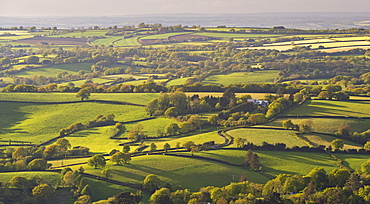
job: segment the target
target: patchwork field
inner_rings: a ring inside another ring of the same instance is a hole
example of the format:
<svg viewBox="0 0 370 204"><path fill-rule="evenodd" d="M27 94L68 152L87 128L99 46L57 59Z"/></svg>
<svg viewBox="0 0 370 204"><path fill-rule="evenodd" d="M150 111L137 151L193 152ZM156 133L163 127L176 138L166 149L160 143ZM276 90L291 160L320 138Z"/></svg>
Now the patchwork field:
<svg viewBox="0 0 370 204"><path fill-rule="evenodd" d="M310 172L313 168L320 167L324 168L326 172L330 172L333 168L339 168L336 163L336 162L330 155L326 154L316 153L294 152L289 152L267 151L255 151L258 155L260 159L260 163L262 164L264 170L269 173L274 175L283 174L298 174L305 175Z"/></svg>
<svg viewBox="0 0 370 204"><path fill-rule="evenodd" d="M341 154L335 154L335 156L344 161L344 165L351 168L355 170L359 170L361 169L361 165L368 160L369 160L369 156L367 155L359 155Z"/></svg>
<svg viewBox="0 0 370 204"><path fill-rule="evenodd" d="M67 71L69 75L70 74L74 74L73 75L77 74L80 70L87 72L85 73L90 73L92 63L76 63L74 64L67 64L55 65L45 68L39 68L17 73L16 76L21 77L28 77L37 76L56 77L60 72Z"/></svg>
<svg viewBox="0 0 370 204"><path fill-rule="evenodd" d="M357 117L370 117L370 101L340 101L318 100L307 100L301 107L291 110L284 114L286 116L336 116Z"/></svg>
<svg viewBox="0 0 370 204"><path fill-rule="evenodd" d="M338 139L338 137L331 136L319 134L302 134L301 137L309 141L315 146L324 145L327 147L331 146L331 142L336 139ZM344 144L343 150L344 149L360 149L364 146L354 142L346 140L343 140Z"/></svg>
<svg viewBox="0 0 370 204"><path fill-rule="evenodd" d="M294 136L295 131L287 130L280 130L262 129L242 128L238 128L240 129L236 129L228 131L227 134L231 135L233 138L238 137L247 139L247 142L250 142L256 145L262 145L263 142L267 142L271 144L280 143L285 143L287 147L300 146L305 146L307 145L303 141L298 139ZM231 147L236 147L236 144L232 144Z"/></svg>
<svg viewBox="0 0 370 204"><path fill-rule="evenodd" d="M135 120L147 117L144 107L102 104L96 103L92 103L56 104L48 104L48 105L4 102L0 102L1 107L0 114L11 116L4 118L5 117L0 118L0 130L3 135L1 137L6 144L8 140L13 140L29 142L37 144L57 136L60 129L67 127L76 122L86 122L92 119L99 114L105 114L112 113L116 115L115 120L124 122L125 121Z"/></svg>
<svg viewBox="0 0 370 204"><path fill-rule="evenodd" d="M214 75L207 77L204 81L203 79L202 83L207 84L221 84L226 85L230 84L243 83L266 83L273 82L275 78L277 75L278 71L274 70L263 70L265 71L244 72L237 72L229 74L223 75Z"/></svg>
<svg viewBox="0 0 370 204"><path fill-rule="evenodd" d="M259 183L264 183L269 179L256 172L246 170L239 167L225 165L213 162L190 158L184 158L162 155L150 155L146 156L134 157L130 163L126 165L118 166L108 162L106 167L113 170L113 178L117 180L138 183L142 182L145 176L152 173L158 176L163 182L170 182L174 185L181 185L185 188L189 188L192 191L196 191L203 186L218 186L220 187L228 184L233 181L237 181L244 172L251 181ZM99 175L101 170L92 168L87 166L84 166L86 172Z"/></svg>

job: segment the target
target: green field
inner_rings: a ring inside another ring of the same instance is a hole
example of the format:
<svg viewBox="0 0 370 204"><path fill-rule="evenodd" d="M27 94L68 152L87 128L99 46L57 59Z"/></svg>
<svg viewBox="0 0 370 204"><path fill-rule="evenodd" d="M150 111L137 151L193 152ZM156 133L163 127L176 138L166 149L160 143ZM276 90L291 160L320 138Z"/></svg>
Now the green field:
<svg viewBox="0 0 370 204"><path fill-rule="evenodd" d="M170 80L171 81L167 82L167 86L176 85L178 85L185 84L186 80L192 77L184 77L186 78L181 78Z"/></svg>
<svg viewBox="0 0 370 204"><path fill-rule="evenodd" d="M322 167L328 172L335 168L339 168L337 165L335 160L327 154L321 153L292 152L267 151L253 151L258 154L260 163L261 163L263 168L266 172L274 175L283 174L296 174L305 175L310 172L313 168Z"/></svg>
<svg viewBox="0 0 370 204"><path fill-rule="evenodd" d="M370 101L342 101L320 100L308 100L300 106L284 114L284 115L289 116L336 116L357 117L370 117Z"/></svg>
<svg viewBox="0 0 370 204"><path fill-rule="evenodd" d="M172 32L170 33L160 34L154 35L150 35L140 38L144 40L153 39L166 39L173 36L187 34L192 34L192 32Z"/></svg>
<svg viewBox="0 0 370 204"><path fill-rule="evenodd" d="M346 124L350 125L352 131L355 132L361 132L365 131L370 128L370 120L368 119L347 119L327 118L311 118L313 125L312 127L313 131L318 132L324 133L333 134L338 131L338 127L342 124ZM268 123L267 123L262 126L265 126L282 127L281 123L289 119L287 118L281 118ZM299 124L302 120L306 120L304 119L296 119L296 117L292 117L294 118L288 118L295 124ZM299 109L301 108L300 106Z"/></svg>
<svg viewBox="0 0 370 204"><path fill-rule="evenodd" d="M203 79L202 83L207 84L221 84L226 85L230 84L243 83L269 83L273 82L278 72L277 70L262 70L264 71L244 72L237 72L229 74L223 75L214 75L207 77L204 81Z"/></svg>
<svg viewBox="0 0 370 204"><path fill-rule="evenodd" d="M308 145L306 144L301 140L297 139L294 135L295 131L285 130L280 130L262 129L242 128L238 128L240 129L236 129L228 131L227 134L231 135L233 138L238 137L247 139L247 142L250 142L256 145L261 145L263 141L271 144L280 143L285 143L287 147L300 146L304 146ZM236 147L236 144L232 144L231 147Z"/></svg>
<svg viewBox="0 0 370 204"><path fill-rule="evenodd" d="M331 136L319 134L302 134L301 137L309 141L315 146L324 145L327 147L331 146L331 142L336 139L338 139L338 137ZM363 147L363 146L354 142L346 140L343 140L344 144L344 149L359 149Z"/></svg>
<svg viewBox="0 0 370 204"><path fill-rule="evenodd" d="M90 43L93 45L106 45L104 46L114 45L114 42L120 40L124 38L121 36L116 36L114 37L104 38L95 40Z"/></svg>
<svg viewBox="0 0 370 204"><path fill-rule="evenodd" d="M2 183L8 182L15 176L21 176L29 179L30 178L37 176L39 176L43 178L49 182L47 183L53 184L51 185L59 184L61 180L61 175L57 172L45 172L47 171L41 172L34 172L28 171L30 172L4 172L0 173L0 182L4 182Z"/></svg>
<svg viewBox="0 0 370 204"><path fill-rule="evenodd" d="M355 154L357 155L341 154L335 154L335 156L336 156L343 161L344 165L351 168L352 169L356 170L360 170L361 169L361 165L365 162L370 159L369 155L361 155Z"/></svg>
<svg viewBox="0 0 370 204"><path fill-rule="evenodd" d="M72 64L65 64L55 65L45 68L39 68L17 73L16 76L21 77L28 77L37 76L56 77L58 73L65 71L69 72L67 73L69 74L73 74L73 75L77 74L80 70L87 72L85 73L90 73L92 63L76 63Z"/></svg>
<svg viewBox="0 0 370 204"><path fill-rule="evenodd" d="M247 150L226 150L220 149L216 150L211 150L198 152L193 155L215 159L224 161L229 162L233 164L240 165L242 165L246 157L247 151ZM191 155L191 153L189 152L180 152L178 153L175 154Z"/></svg>
<svg viewBox="0 0 370 204"><path fill-rule="evenodd" d="M181 185L185 188L188 188L192 191L198 191L200 187L209 186L216 186L220 187L228 184L233 181L237 181L244 172L251 181L259 183L264 183L269 179L256 172L246 170L240 167L231 166L203 160L188 158L184 158L162 155L150 155L148 156L134 157L128 165L117 166L108 161L106 168L113 169L113 179L121 181L127 181L137 183L141 183L146 175L151 174L155 174L164 182L170 182L174 185ZM85 172L100 175L101 169L94 169L84 165Z"/></svg>
<svg viewBox="0 0 370 204"><path fill-rule="evenodd" d="M201 33L195 33L192 35L200 35L212 37L219 38L248 38L265 37L278 37L283 36L285 35L277 34L249 34L231 33L216 33L208 32L205 32Z"/></svg>
<svg viewBox="0 0 370 204"><path fill-rule="evenodd" d="M0 102L1 107L0 111L0 115L6 115L10 117L0 117L0 127L2 142L7 143L8 140L33 142L35 144L45 141L58 135L60 129L65 128L76 122L86 122L93 119L96 115L114 113L116 121L127 121L139 119L147 117L144 107L117 105L112 105L96 103L85 103L63 104L49 104L45 105L39 104L13 103L9 102Z"/></svg>
<svg viewBox="0 0 370 204"><path fill-rule="evenodd" d="M170 144L171 148L175 148L177 143L181 143L180 144L181 147L185 142L192 141L196 144L203 144L204 142L215 141L215 143L220 144L224 143L225 141L224 139L220 137L217 133L217 131L212 131L214 132L198 133L190 133L189 135L183 136L185 135L180 135L168 137L166 137L151 139L146 140L145 143L146 145L150 145L151 143L155 143L157 147L157 149L163 149L164 144L166 143Z"/></svg>
<svg viewBox="0 0 370 204"><path fill-rule="evenodd" d="M120 47L128 47L137 46L141 46L141 45L138 41L139 37L132 37L130 38L124 38L114 43L115 46Z"/></svg>
<svg viewBox="0 0 370 204"><path fill-rule="evenodd" d="M104 36L107 31L105 30L87 30L84 32L77 31L73 32L64 34L53 35L47 36L45 37L64 37L81 38L85 38L93 36Z"/></svg>
<svg viewBox="0 0 370 204"><path fill-rule="evenodd" d="M22 101L45 102L55 102L76 101L80 101L80 99L76 97L76 93L57 93L59 92L53 93L18 93L12 92L8 93L0 92L0 100L13 101ZM146 103L152 99L156 98L160 95L157 93L92 93L89 99L94 100L102 100L115 101L128 102L138 104L146 105Z"/></svg>
<svg viewBox="0 0 370 204"><path fill-rule="evenodd" d="M138 190L127 187L109 183L104 181L96 180L89 178L85 178L87 182L91 187L92 191L92 201L106 200L108 198L118 194L122 192L127 191L134 193L138 192L136 191ZM145 193L143 193L143 201L145 201L149 199L149 195Z"/></svg>

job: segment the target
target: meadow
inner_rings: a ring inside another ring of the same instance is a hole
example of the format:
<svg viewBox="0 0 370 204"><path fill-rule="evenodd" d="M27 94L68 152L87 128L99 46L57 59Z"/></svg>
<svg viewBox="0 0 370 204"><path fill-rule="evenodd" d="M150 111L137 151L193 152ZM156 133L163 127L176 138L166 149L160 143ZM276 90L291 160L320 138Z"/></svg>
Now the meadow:
<svg viewBox="0 0 370 204"><path fill-rule="evenodd" d="M266 151L253 151L258 154L260 163L261 163L264 171L273 175L284 174L296 174L305 175L309 173L313 168L322 167L326 172L330 172L333 168L339 168L336 162L329 154L319 153L294 152Z"/></svg>
<svg viewBox="0 0 370 204"><path fill-rule="evenodd" d="M92 63L74 63L72 64L67 64L53 65L49 67L45 68L39 68L26 71L17 73L16 76L21 77L28 77L37 76L56 77L60 72L67 71L69 75L70 74L74 74L73 75L77 74L80 70L87 72L85 73L90 73Z"/></svg>
<svg viewBox="0 0 370 204"><path fill-rule="evenodd" d="M153 35L149 35L141 38L139 38L144 40L155 39L168 39L170 37L178 35L189 34L189 32L170 32L172 33L159 34Z"/></svg>
<svg viewBox="0 0 370 204"><path fill-rule="evenodd" d="M298 108L294 109L284 114L286 116L334 116L355 117L370 117L370 101L345 101L323 100L308 100Z"/></svg>
<svg viewBox="0 0 370 204"><path fill-rule="evenodd" d="M0 102L1 107L0 111L0 115L7 115L10 117L0 117L0 131L3 133L2 138L5 142L8 140L13 140L31 142L35 144L45 141L58 135L60 129L65 128L74 123L79 122L83 123L93 119L96 115L103 114L101 115L112 113L116 116L114 120L122 122L139 119L147 117L144 107L93 103L83 103L61 104L32 104L22 103Z"/></svg>
<svg viewBox="0 0 370 204"><path fill-rule="evenodd" d="M119 40L114 43L115 46L120 47L126 47L141 46L141 45L138 41L139 37L132 37L130 38L124 38Z"/></svg>
<svg viewBox="0 0 370 204"><path fill-rule="evenodd" d="M256 172L251 171L238 167L192 158L185 158L163 155L145 155L147 156L134 157L129 164L118 166L108 161L106 168L112 169L113 175L113 179L127 182L140 183L149 174L156 174L164 183L169 182L173 185L180 185L193 191L198 191L200 187L209 186L216 186L220 187L228 184L233 181L238 181L243 172L251 181L259 183L265 183L268 179L268 178ZM94 169L86 165L85 166L85 172L97 175L101 175L100 173L101 169Z"/></svg>
<svg viewBox="0 0 370 204"><path fill-rule="evenodd" d="M68 33L52 35L45 36L47 37L51 37L52 38L57 37L61 37L68 38L66 37L77 38L85 38L93 36L104 36L107 31L105 30L87 30L84 32L76 31Z"/></svg>
<svg viewBox="0 0 370 204"><path fill-rule="evenodd" d="M302 134L299 136L309 141L315 146L323 145L327 147L331 146L331 142L336 139L338 139L338 137L331 136L319 134L315 134L312 133L308 134ZM343 149L360 149L364 146L354 142L342 139L344 145Z"/></svg>
<svg viewBox="0 0 370 204"><path fill-rule="evenodd" d="M29 179L35 177L40 177L48 181L50 184L55 185L61 182L61 177L60 173L56 172L29 172L25 171L21 173L22 174L21 176ZM19 172L2 172L0 175L0 182L5 183L5 182L9 182L14 176L20 176L20 174Z"/></svg>
<svg viewBox="0 0 370 204"><path fill-rule="evenodd" d="M80 101L80 99L76 97L76 93L60 93L56 92L52 93L18 93L12 92L8 93L4 92L0 92L0 100L7 101L22 101L45 102L59 102L76 101ZM152 99L159 97L159 93L92 93L89 99L92 100L101 100L114 101L127 102L137 104L146 105L146 103Z"/></svg>
<svg viewBox="0 0 370 204"><path fill-rule="evenodd" d="M274 81L274 80L277 75L278 71L274 70L260 70L262 71L246 72L237 72L229 74L221 75L212 75L203 80L202 83L207 84L221 84L225 85L239 83L270 83Z"/></svg>
<svg viewBox="0 0 370 204"><path fill-rule="evenodd" d="M370 128L370 120L368 119L353 119L347 118L349 119L342 118L344 119L338 118L309 118L312 122L312 130L316 132L331 134L333 134L338 131L338 127L342 124L346 124L350 125L352 132L361 132L365 131ZM279 118L271 122L261 125L262 127L266 126L271 127L282 127L282 122L283 122L289 119L295 124L298 124L307 119L308 118L301 118L297 119L297 117L293 117L291 118ZM297 107L297 109L301 109L301 107Z"/></svg>
<svg viewBox="0 0 370 204"><path fill-rule="evenodd" d="M227 132L230 136L235 137L233 138L238 137L247 139L247 142L250 142L256 145L262 145L263 142L267 142L271 144L280 143L285 143L287 147L300 146L307 146L307 144L303 141L295 137L294 133L296 133L295 131L287 130L277 130L265 129L243 128L237 128L239 129L234 129ZM230 146L231 147L236 147L235 143Z"/></svg>
<svg viewBox="0 0 370 204"><path fill-rule="evenodd" d="M368 160L369 160L369 156L367 155L360 155L342 154L335 154L335 156L342 160L344 165L354 170L361 170L361 165Z"/></svg>

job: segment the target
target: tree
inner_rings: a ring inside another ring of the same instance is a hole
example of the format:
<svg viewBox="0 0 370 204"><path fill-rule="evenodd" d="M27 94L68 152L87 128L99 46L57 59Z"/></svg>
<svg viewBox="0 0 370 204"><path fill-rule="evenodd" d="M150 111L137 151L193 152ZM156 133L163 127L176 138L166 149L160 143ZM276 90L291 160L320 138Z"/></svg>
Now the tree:
<svg viewBox="0 0 370 204"><path fill-rule="evenodd" d="M56 145L60 146L66 150L71 148L72 147L70 143L67 139L63 138L59 138L56 142Z"/></svg>
<svg viewBox="0 0 370 204"><path fill-rule="evenodd" d="M257 114L252 114L248 119L247 121L253 125L258 124L259 124L263 123L267 121L267 119L264 114L260 113L255 113Z"/></svg>
<svg viewBox="0 0 370 204"><path fill-rule="evenodd" d="M152 153L156 151L157 146L153 143L151 143L150 146L150 152Z"/></svg>
<svg viewBox="0 0 370 204"><path fill-rule="evenodd" d="M175 135L180 129L177 123L169 123L165 128L165 133L167 133L169 135Z"/></svg>
<svg viewBox="0 0 370 204"><path fill-rule="evenodd" d="M12 152L12 157L13 159L17 159L17 160L25 158L28 154L27 150L23 147L19 147Z"/></svg>
<svg viewBox="0 0 370 204"><path fill-rule="evenodd" d="M186 189L182 190L176 190L176 191L171 193L171 196L173 203L178 204L187 204L190 199L191 191L190 193L189 189Z"/></svg>
<svg viewBox="0 0 370 204"><path fill-rule="evenodd" d="M25 189L29 187L29 183L27 179L23 177L19 176L14 176L9 182L10 185L18 189Z"/></svg>
<svg viewBox="0 0 370 204"><path fill-rule="evenodd" d="M124 153L117 151L119 152L114 153L111 157L111 161L117 163L115 164L119 165L124 163Z"/></svg>
<svg viewBox="0 0 370 204"><path fill-rule="evenodd" d="M41 184L37 186L32 189L32 195L38 199L42 200L46 200L51 193L53 192L53 188L47 184Z"/></svg>
<svg viewBox="0 0 370 204"><path fill-rule="evenodd" d="M150 174L146 176L143 182L143 185L144 189L148 190L149 191L153 192L158 189L161 184L161 182L159 178L155 175L154 174Z"/></svg>
<svg viewBox="0 0 370 204"><path fill-rule="evenodd" d="M26 57L26 61L25 59L26 63L31 64L35 64L39 63L39 57L35 56L31 56L27 58Z"/></svg>
<svg viewBox="0 0 370 204"><path fill-rule="evenodd" d="M293 129L294 127L294 125L292 121L291 120L287 120L283 122L282 125L284 128L289 129Z"/></svg>
<svg viewBox="0 0 370 204"><path fill-rule="evenodd" d="M331 144L334 150L338 150L343 148L344 147L344 143L343 140L339 139L336 139L332 141Z"/></svg>
<svg viewBox="0 0 370 204"><path fill-rule="evenodd" d="M148 102L146 106L146 110L149 115L150 116L154 116L154 114L158 109L159 108L158 105L158 99L152 99L152 100Z"/></svg>
<svg viewBox="0 0 370 204"><path fill-rule="evenodd" d="M351 130L350 125L346 124L342 124L338 127L338 131L334 134L341 136L347 137L351 136Z"/></svg>
<svg viewBox="0 0 370 204"><path fill-rule="evenodd" d="M77 180L79 173L75 171L76 172L72 171L69 171L65 173L63 177L64 184L67 186L72 186L76 185Z"/></svg>
<svg viewBox="0 0 370 204"><path fill-rule="evenodd" d="M368 160L361 165L361 172L366 175L366 174L370 174L370 159Z"/></svg>
<svg viewBox="0 0 370 204"><path fill-rule="evenodd" d="M110 204L135 204L142 203L140 202L143 196L142 197L141 191L139 191L136 193L135 194L127 191L123 191L125 192L120 193L117 195L108 199L109 203Z"/></svg>
<svg viewBox="0 0 370 204"><path fill-rule="evenodd" d="M110 169L103 169L101 172L102 175L106 178L112 178L113 177L112 170Z"/></svg>
<svg viewBox="0 0 370 204"><path fill-rule="evenodd" d="M103 155L95 155L88 160L88 164L89 166L93 166L95 169L101 167L105 167L106 163L106 161Z"/></svg>
<svg viewBox="0 0 370 204"><path fill-rule="evenodd" d="M130 152L130 145L129 144L125 144L123 147L123 153L127 153Z"/></svg>
<svg viewBox="0 0 370 204"><path fill-rule="evenodd" d="M237 136L234 140L236 144L237 148L243 148L247 141L247 139L238 137Z"/></svg>
<svg viewBox="0 0 370 204"><path fill-rule="evenodd" d="M167 109L164 113L165 116L169 118L177 117L178 116L178 112L176 107L171 107Z"/></svg>
<svg viewBox="0 0 370 204"><path fill-rule="evenodd" d="M92 202L91 197L88 195L82 195L81 197L80 195L74 203L75 204L91 204Z"/></svg>
<svg viewBox="0 0 370 204"><path fill-rule="evenodd" d="M199 152L199 147L195 146L191 146L190 149L191 154L193 157L194 153Z"/></svg>
<svg viewBox="0 0 370 204"><path fill-rule="evenodd" d="M90 88L84 88L80 90L79 90L76 95L77 98L81 98L81 101L85 100L84 99L88 100L90 96Z"/></svg>
<svg viewBox="0 0 370 204"><path fill-rule="evenodd" d="M36 159L32 160L28 165L28 168L31 170L45 170L47 167L47 161L43 159Z"/></svg>
<svg viewBox="0 0 370 204"><path fill-rule="evenodd" d="M331 186L336 186L343 187L346 182L350 176L351 175L350 172L344 169L334 169L328 174L329 184Z"/></svg>
<svg viewBox="0 0 370 204"><path fill-rule="evenodd" d="M185 148L189 151L190 151L192 146L196 146L194 142L192 141L188 141L184 143L183 146Z"/></svg>
<svg viewBox="0 0 370 204"><path fill-rule="evenodd" d="M299 125L299 130L303 133L310 133L312 130L313 123L312 120L308 119L304 119L306 120L302 120Z"/></svg>
<svg viewBox="0 0 370 204"><path fill-rule="evenodd" d="M320 190L325 188L327 186L328 182L328 177L325 170L322 168L313 168L310 173L307 174L307 177L310 177L310 179L314 186L316 190Z"/></svg>
<svg viewBox="0 0 370 204"><path fill-rule="evenodd" d="M155 191L151 196L149 200L151 204L171 204L173 203L171 199L171 194L168 188L162 188L160 189Z"/></svg>
<svg viewBox="0 0 370 204"><path fill-rule="evenodd" d="M363 149L364 148L366 150L370 150L370 141L367 141L364 145Z"/></svg>
<svg viewBox="0 0 370 204"><path fill-rule="evenodd" d="M164 152L166 152L167 153L170 148L170 144L166 143L164 145Z"/></svg>

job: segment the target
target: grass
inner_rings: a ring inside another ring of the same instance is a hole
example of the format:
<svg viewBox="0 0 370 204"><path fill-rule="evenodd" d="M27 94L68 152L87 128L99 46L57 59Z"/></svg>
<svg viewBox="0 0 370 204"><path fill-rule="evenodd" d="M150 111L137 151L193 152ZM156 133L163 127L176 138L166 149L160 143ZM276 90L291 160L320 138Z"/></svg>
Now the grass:
<svg viewBox="0 0 370 204"><path fill-rule="evenodd" d="M227 150L217 149L219 150L215 150L201 151L194 154L195 155L208 158L216 159L232 163L233 164L240 165L244 162L247 152L246 150ZM176 154L192 155L191 154L190 152L180 152Z"/></svg>
<svg viewBox="0 0 370 204"><path fill-rule="evenodd" d="M72 64L65 64L55 65L45 68L39 68L17 73L16 76L21 77L25 77L40 76L40 75L48 77L56 77L59 73L63 71L67 71L69 75L70 74L76 74L81 70L86 71L84 72L90 73L91 65L93 65L93 63L76 63Z"/></svg>
<svg viewBox="0 0 370 204"><path fill-rule="evenodd" d="M13 140L26 141L35 143L39 143L45 141L58 135L59 130L68 126L76 122L86 122L92 119L99 114L105 114L112 113L116 116L115 121L125 121L134 120L147 117L144 107L116 105L112 105L96 103L68 104L29 104L21 103L1 102L0 115L6 115L9 117L0 117L0 130L2 134L1 137L4 141Z"/></svg>
<svg viewBox="0 0 370 204"><path fill-rule="evenodd" d="M85 178L87 182L90 186L92 190L92 201L106 200L107 199L122 192L128 191L134 193L138 192L137 191L136 189L132 189L127 187L114 184L113 184L99 180L97 180L89 178ZM145 201L149 199L149 195L144 193L143 194L143 199L141 200Z"/></svg>
<svg viewBox="0 0 370 204"><path fill-rule="evenodd" d="M184 77L186 78L181 78L170 80L171 81L167 82L167 86L176 85L178 85L185 84L186 80L192 77Z"/></svg>
<svg viewBox="0 0 370 204"><path fill-rule="evenodd" d="M219 38L248 38L265 37L278 37L283 36L285 35L273 34L249 34L231 33L216 33L208 32L205 32L201 33L195 33L192 35L200 35L212 37Z"/></svg>
<svg viewBox="0 0 370 204"><path fill-rule="evenodd" d="M126 47L141 46L141 45L138 41L139 37L133 37L129 38L124 38L114 43L115 46L122 47Z"/></svg>
<svg viewBox="0 0 370 204"><path fill-rule="evenodd" d="M196 144L203 144L204 142L215 141L215 143L220 144L224 142L225 140L218 135L216 130L211 132L201 133L196 134L198 133L193 132L188 135L179 135L175 136L158 138L145 140L145 144L150 145L151 143L155 143L157 147L157 149L163 149L164 144L166 143L170 144L171 148L174 148L178 142L179 142L181 146L186 142L188 141L192 141Z"/></svg>
<svg viewBox="0 0 370 204"><path fill-rule="evenodd" d="M278 130L262 129L242 128L238 128L240 129L236 129L228 131L227 133L233 137L239 137L247 139L247 141L252 143L256 145L261 145L263 141L271 144L280 143L285 143L287 147L300 146L306 146L306 144L302 141L298 139L293 135L294 131L286 130ZM236 147L236 144L232 144L231 147Z"/></svg>
<svg viewBox="0 0 370 204"><path fill-rule="evenodd" d="M83 32L77 31L73 32L64 34L53 35L47 36L45 37L68 37L77 38L81 38L85 37L86 38L90 36L104 36L107 31L105 30L86 30L86 31L82 33Z"/></svg>
<svg viewBox="0 0 370 204"><path fill-rule="evenodd" d="M253 151L258 154L260 163L262 164L264 171L274 175L283 174L296 174L305 175L309 173L313 168L322 167L328 172L335 168L340 168L336 165L336 161L329 156L331 155L318 153L294 152L290 152L268 151Z"/></svg>
<svg viewBox="0 0 370 204"><path fill-rule="evenodd" d="M327 147L331 146L331 142L336 139L338 139L337 137L319 134L314 134L310 133L312 134L305 134L299 135L303 138L311 142L314 146L324 145ZM342 139L344 143L344 149L358 149L362 148L362 145L356 143L351 141L345 140Z"/></svg>
<svg viewBox="0 0 370 204"><path fill-rule="evenodd" d="M192 32L170 32L172 33L167 33L163 34L151 35L140 38L143 40L154 39L166 39L173 36L187 34L192 34Z"/></svg>
<svg viewBox="0 0 370 204"><path fill-rule="evenodd" d="M0 182L4 182L2 183L8 182L15 176L21 176L26 178L29 179L36 176L39 176L43 178L53 185L59 183L61 179L61 175L59 173L55 172L50 172L42 171L44 172L37 171L39 172L26 171L28 172L4 172L0 173Z"/></svg>
<svg viewBox="0 0 370 204"><path fill-rule="evenodd" d="M270 46L265 46L253 47L249 47L237 48L240 49L259 49L272 50L285 51L293 48L295 46L289 45L278 45L274 46L272 45L268 45Z"/></svg>
<svg viewBox="0 0 370 204"><path fill-rule="evenodd" d="M266 83L273 82L275 77L277 76L278 71L276 70L262 70L264 71L244 72L237 72L229 74L223 75L213 75L208 77L204 80L201 82L204 84L221 84L225 85L239 83Z"/></svg>
<svg viewBox="0 0 370 204"><path fill-rule="evenodd" d="M341 154L335 154L335 156L336 156L343 161L344 165L351 168L352 169L356 170L360 170L361 169L361 165L365 162L370 159L368 155L361 155L355 154L357 155Z"/></svg>
<svg viewBox="0 0 370 204"><path fill-rule="evenodd" d="M140 183L149 174L154 174L158 176L163 183L170 182L174 185L181 185L185 188L188 188L192 191L198 191L200 187L209 186L216 186L220 187L228 184L233 181L238 181L241 174L245 173L251 181L259 183L265 183L268 179L267 177L263 176L258 173L246 170L241 168L203 160L188 158L184 158L162 155L151 155L147 156L134 157L130 164L119 166L115 165L108 161L106 168L113 170L113 179L121 181L127 181L136 183ZM85 172L100 175L101 169L94 169L85 165ZM235 178L233 180L233 174Z"/></svg>
<svg viewBox="0 0 370 204"><path fill-rule="evenodd" d="M0 92L0 100L13 101L23 101L46 102L55 102L76 101L80 101L80 99L76 97L76 93L60 93L56 92L48 93L21 93L9 92L11 93ZM145 105L150 100L158 97L160 93L92 93L89 99L92 100L106 100L115 101L128 102L132 103Z"/></svg>
<svg viewBox="0 0 370 204"><path fill-rule="evenodd" d="M338 131L338 127L342 124L349 124L353 132L362 132L368 129L370 129L370 120L368 119L346 119L326 118L311 118L311 119L313 123L313 131L318 132L324 133L333 134ZM281 123L289 119L286 118L282 118L275 120L264 125L262 126L265 126L282 127ZM301 119L291 118L291 119L294 124L299 124L302 120L306 120L305 119Z"/></svg>
<svg viewBox="0 0 370 204"><path fill-rule="evenodd" d="M95 40L90 43L93 45L102 45L102 44L107 46L112 45L114 45L114 42L119 40L123 39L123 36L114 36L116 37L111 37L99 39Z"/></svg>
<svg viewBox="0 0 370 204"><path fill-rule="evenodd" d="M344 101L322 100L307 100L304 104L288 112L283 115L290 116L336 116L357 117L370 117L370 101Z"/></svg>

